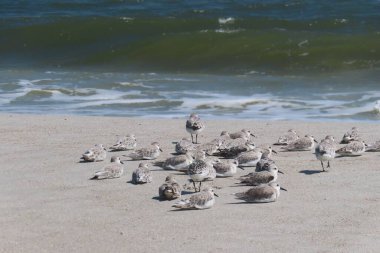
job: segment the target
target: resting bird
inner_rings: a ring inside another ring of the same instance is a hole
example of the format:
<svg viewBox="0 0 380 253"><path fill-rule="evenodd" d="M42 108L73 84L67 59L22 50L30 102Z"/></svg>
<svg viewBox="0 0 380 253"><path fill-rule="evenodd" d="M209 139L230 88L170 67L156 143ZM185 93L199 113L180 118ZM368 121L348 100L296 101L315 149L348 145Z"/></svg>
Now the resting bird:
<svg viewBox="0 0 380 253"><path fill-rule="evenodd" d="M93 162L102 161L106 158L107 154L106 149L103 145L104 144L96 144L96 145L88 150L83 154L82 155L81 159L82 159L86 162Z"/></svg>
<svg viewBox="0 0 380 253"><path fill-rule="evenodd" d="M256 203L264 203L273 202L277 200L280 195L280 190L288 191L286 189L282 188L281 188L279 184L275 182L273 182L273 183L256 186L251 188L245 192L237 193L235 195L237 198L243 200L247 202Z"/></svg>
<svg viewBox="0 0 380 253"><path fill-rule="evenodd" d="M106 179L119 178L123 173L123 165L122 167L123 162L121 161L119 157L113 156L111 158L111 164L103 168L103 170L96 172L92 178L90 178L91 180L98 179Z"/></svg>
<svg viewBox="0 0 380 253"><path fill-rule="evenodd" d="M133 172L132 177L132 183L135 184L141 184L148 183L152 182L152 176L150 171L148 167L148 164L144 163L140 163L138 168Z"/></svg>
<svg viewBox="0 0 380 253"><path fill-rule="evenodd" d="M196 194L191 195L190 198L184 200L180 200L180 201L173 205L173 207L181 209L207 209L212 207L215 203L215 197L213 196L217 196L211 187L207 187L200 192Z"/></svg>
<svg viewBox="0 0 380 253"><path fill-rule="evenodd" d="M153 160L157 158L160 154L162 151L158 142L154 142L148 147L147 147L136 150L133 152L125 156L132 158L130 159L134 160Z"/></svg>
<svg viewBox="0 0 380 253"><path fill-rule="evenodd" d="M109 149L112 151L121 151L132 150L137 146L137 142L135 136L136 135L131 134L118 138L117 142L112 146Z"/></svg>
<svg viewBox="0 0 380 253"><path fill-rule="evenodd" d="M168 175L170 176L167 176L164 184L159 187L159 196L161 199L168 200L172 200L181 197L181 186L178 184L173 175Z"/></svg>

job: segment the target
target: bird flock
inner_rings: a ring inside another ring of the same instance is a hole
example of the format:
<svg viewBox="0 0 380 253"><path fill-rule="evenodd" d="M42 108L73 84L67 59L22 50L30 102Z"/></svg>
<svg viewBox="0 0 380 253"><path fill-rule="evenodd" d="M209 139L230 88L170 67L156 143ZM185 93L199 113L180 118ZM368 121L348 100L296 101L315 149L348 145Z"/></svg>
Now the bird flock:
<svg viewBox="0 0 380 253"><path fill-rule="evenodd" d="M252 203L265 203L277 201L280 195L280 190L287 191L278 184L278 173L284 174L277 166L272 156L277 153L270 145L256 145L254 141L255 135L250 130L246 129L230 133L224 130L210 142L198 144L198 135L205 129L206 125L197 114L192 113L186 122L186 130L192 138L185 138L173 143L175 154L163 161L157 160L163 151L158 142L153 142L148 146L137 149L137 141L134 134L119 137L114 145L108 148L110 152L131 151L131 153L122 156L132 160L142 160L138 167L132 172L131 184L145 184L153 181L150 165L158 166L165 170L180 172L187 176L190 184L182 186L177 182L173 174L168 175L158 191L160 200L180 200L171 206L180 209L207 209L213 206L218 195L214 192L216 178L225 177L234 177L238 169L245 169L253 166L256 170L236 179L236 184L250 186L248 190L234 194L237 199ZM315 151L315 157L321 162L322 172L331 167L330 162L337 156L359 156L368 151L380 152L380 141L367 145L362 139L357 128L353 127L350 131L344 134L340 143L346 145L338 149L334 136L328 135L319 142L311 135L299 136L295 130L291 129L279 138L273 145L279 146L283 152L302 151ZM95 172L90 179L94 180L120 178L124 172L124 163L119 156L111 156L111 162L100 171ZM94 162L106 160L108 150L101 144L97 144L84 153L81 158L83 162ZM188 199L181 199L182 194L186 189L194 192ZM152 164L147 164L147 160L155 160Z"/></svg>

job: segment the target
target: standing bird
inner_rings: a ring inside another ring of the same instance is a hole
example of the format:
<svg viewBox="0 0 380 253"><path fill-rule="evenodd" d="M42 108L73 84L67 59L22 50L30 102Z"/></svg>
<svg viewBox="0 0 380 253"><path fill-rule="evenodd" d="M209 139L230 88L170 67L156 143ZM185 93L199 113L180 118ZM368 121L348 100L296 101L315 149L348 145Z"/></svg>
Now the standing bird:
<svg viewBox="0 0 380 253"><path fill-rule="evenodd" d="M286 146L282 147L282 149L286 149L288 151L309 151L313 149L314 147L314 143L318 143L313 136L309 135L305 135L305 137L301 138L298 139L290 143Z"/></svg>
<svg viewBox="0 0 380 253"><path fill-rule="evenodd" d="M133 150L137 145L137 141L134 134L131 134L118 138L117 143L112 146L109 149L112 151L120 151Z"/></svg>
<svg viewBox="0 0 380 253"><path fill-rule="evenodd" d="M91 180L100 179L104 179L119 178L123 173L123 165L122 167L123 162L121 161L119 157L113 156L111 158L111 164L104 167L102 171L95 172L94 176L91 179L90 177Z"/></svg>
<svg viewBox="0 0 380 253"><path fill-rule="evenodd" d="M360 140L360 136L357 127L352 127L352 129L344 134L340 143L341 144L347 144L353 141L357 141Z"/></svg>
<svg viewBox="0 0 380 253"><path fill-rule="evenodd" d="M364 153L366 149L366 144L363 142L365 141L353 141L351 142L345 146L337 150L336 149L336 154L338 154L341 156L360 156Z"/></svg>
<svg viewBox="0 0 380 253"><path fill-rule="evenodd" d="M86 162L93 162L102 161L106 158L107 154L106 149L103 145L104 144L96 144L96 145L88 150L84 153L82 155L81 159L82 159Z"/></svg>
<svg viewBox="0 0 380 253"><path fill-rule="evenodd" d="M168 200L172 200L181 197L181 192L182 190L180 185L178 184L173 175L166 176L165 183L160 186L159 189L159 195L160 199Z"/></svg>
<svg viewBox="0 0 380 253"><path fill-rule="evenodd" d="M148 147L147 147L136 150L133 152L125 156L129 157L133 160L153 160L157 158L160 154L162 151L158 142L154 142Z"/></svg>
<svg viewBox="0 0 380 253"><path fill-rule="evenodd" d="M287 133L284 135L279 137L279 138L276 144L275 142L274 145L287 145L292 142L293 142L300 138L299 137L294 129L289 129Z"/></svg>
<svg viewBox="0 0 380 253"><path fill-rule="evenodd" d="M209 160L198 159L193 162L193 163L189 165L188 172L189 175L193 183L194 188L195 192L197 189L195 185L195 182L199 182L199 186L198 191L202 190L201 189L201 185L202 181L213 179L216 177L216 172L214 168L213 167L213 163L215 163L215 161Z"/></svg>
<svg viewBox="0 0 380 253"><path fill-rule="evenodd" d="M216 195L211 187L207 187L200 192L196 194L194 194L189 198L184 200L180 200L180 201L173 205L173 207L181 209L207 209L212 207L215 203L215 197Z"/></svg>
<svg viewBox="0 0 380 253"><path fill-rule="evenodd" d="M325 170L323 162L327 160L327 168L330 168L330 160L334 159L335 158L336 150L335 140L333 136L329 135L328 135L316 146L315 151L316 158L321 162L322 169L323 173Z"/></svg>
<svg viewBox="0 0 380 253"><path fill-rule="evenodd" d="M280 195L280 190L282 190L287 191L287 190L281 187L278 183L274 182L273 183L256 186L251 188L245 192L237 193L235 195L237 198L251 203L262 203L275 202L278 198Z"/></svg>
<svg viewBox="0 0 380 253"><path fill-rule="evenodd" d="M197 142L198 134L204 130L205 129L205 125L204 124L200 119L200 118L197 114L193 113L192 112L188 119L186 122L186 131L190 133L191 135L192 142L194 143L193 136L194 133L196 137L196 139L195 144L199 143Z"/></svg>
<svg viewBox="0 0 380 253"><path fill-rule="evenodd" d="M152 182L152 176L150 171L148 167L148 164L144 163L140 163L138 168L132 173L132 183L135 184L141 184L148 183Z"/></svg>

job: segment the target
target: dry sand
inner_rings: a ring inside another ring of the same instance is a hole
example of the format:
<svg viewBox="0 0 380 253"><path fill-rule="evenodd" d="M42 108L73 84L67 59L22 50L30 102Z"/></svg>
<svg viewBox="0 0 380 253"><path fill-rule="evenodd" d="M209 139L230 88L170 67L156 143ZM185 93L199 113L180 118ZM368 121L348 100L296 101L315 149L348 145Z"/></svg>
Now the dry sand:
<svg viewBox="0 0 380 253"><path fill-rule="evenodd" d="M2 114L0 118L0 156L1 160L0 195L0 252L223 252L380 252L380 153L367 153L360 157L335 159L328 173L320 173L320 164L311 152L280 152L274 158L279 166L286 174L279 176L279 181L289 192L282 192L278 202L266 204L241 204L232 194L249 188L242 186L236 187L234 178L216 179L215 184L223 188L216 190L219 195L213 208L199 211L173 211L172 202L156 200L159 186L167 175L174 172L158 170L153 171L153 183L138 186L127 183L138 162L127 162L125 175L118 179L96 181L88 180L92 173L103 167L108 161L93 163L78 163L80 155L95 143L113 144L117 135L136 133L140 147L155 141L160 142L164 152L159 160L166 158L175 150L172 142L188 136L184 126L186 119L175 120L97 117L59 116L34 116ZM350 123L318 123L241 120L213 121L206 119L207 128L199 139L201 143L210 140L224 130L234 131L243 128L252 129L258 137L256 143L273 143L281 133L292 127L304 134L311 132L318 140L330 133L339 139L354 124ZM367 142L380 139L379 124L355 123ZM177 178L181 184L186 184L188 176L179 174ZM239 175L253 170L237 171Z"/></svg>

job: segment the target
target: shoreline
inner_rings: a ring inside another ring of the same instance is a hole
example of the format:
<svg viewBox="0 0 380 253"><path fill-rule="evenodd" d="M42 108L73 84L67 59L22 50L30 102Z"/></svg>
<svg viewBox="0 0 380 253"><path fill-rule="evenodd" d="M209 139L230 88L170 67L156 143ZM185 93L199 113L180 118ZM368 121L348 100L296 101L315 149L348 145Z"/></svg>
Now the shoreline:
<svg viewBox="0 0 380 253"><path fill-rule="evenodd" d="M106 161L94 163L78 163L80 155L87 149L97 143L102 143L109 147L116 139L116 135L134 133L138 139L138 148L158 140L164 152L156 161L164 160L174 152L173 142L189 136L185 129L185 117L180 119L153 119L126 117L62 115L35 115L0 113L1 146L0 151L3 176L0 180L0 213L2 228L0 235L1 252L94 252L115 251L146 252L150 251L167 252L206 252L253 252L275 252L352 252L356 251L375 252L379 250L378 244L380 229L379 223L380 193L377 187L380 177L378 171L379 153L366 153L360 157L333 159L329 173L317 173L322 168L312 152L281 152L273 158L285 175L280 175L278 182L289 191L282 192L277 202L265 204L239 204L232 194L249 189L244 186L235 186L237 176L253 171L253 169L239 170L235 178L217 178L214 182L219 196L214 207L208 210L175 212L171 206L174 202L156 200L158 189L168 174L174 173L181 185L187 183L188 176L172 171L165 171L151 165L154 182L144 185L133 185L128 182L139 161L126 161L124 175L118 179L94 181L89 180L91 174L105 166L112 154L123 155L129 152L108 153ZM245 128L251 129L257 135L256 144L272 143L291 127L303 134L312 134L319 140L328 134L334 135L337 141L353 126L357 126L365 141L380 141L380 133L375 122L324 122L208 119L201 116L207 127L198 140L203 143L217 137L222 130L235 131ZM279 152L279 147L273 146Z"/></svg>

